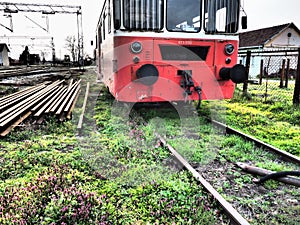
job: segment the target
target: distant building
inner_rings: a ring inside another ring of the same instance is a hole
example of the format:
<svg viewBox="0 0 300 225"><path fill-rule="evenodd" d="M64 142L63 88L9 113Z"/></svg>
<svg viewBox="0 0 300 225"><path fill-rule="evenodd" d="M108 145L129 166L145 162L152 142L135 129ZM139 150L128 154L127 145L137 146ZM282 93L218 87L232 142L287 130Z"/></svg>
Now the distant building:
<svg viewBox="0 0 300 225"><path fill-rule="evenodd" d="M0 43L0 66L9 66L9 61L8 52L10 52L9 48L8 47L5 43Z"/></svg>
<svg viewBox="0 0 300 225"><path fill-rule="evenodd" d="M241 60L243 64L245 64L246 58L246 53L249 49L256 54L252 53L250 69L249 73L250 79L256 77L256 75L260 73L260 62L263 57L260 57L260 52L272 51L276 52L280 51L284 51L299 48L300 46L300 31L294 23L285 24L266 28L246 32L240 33L239 38L240 38L239 45L239 60ZM277 71L268 71L271 73Z"/></svg>

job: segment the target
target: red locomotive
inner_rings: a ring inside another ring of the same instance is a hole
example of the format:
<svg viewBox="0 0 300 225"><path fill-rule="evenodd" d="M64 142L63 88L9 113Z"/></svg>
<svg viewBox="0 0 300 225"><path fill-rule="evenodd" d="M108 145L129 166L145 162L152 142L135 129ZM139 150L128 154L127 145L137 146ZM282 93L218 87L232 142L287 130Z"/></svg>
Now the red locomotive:
<svg viewBox="0 0 300 225"><path fill-rule="evenodd" d="M235 83L245 82L246 74L244 66L237 64L238 40L237 32L239 27L240 15L240 0L112 0L105 0L97 27L97 44L96 51L98 78L102 80L115 98L119 101L130 102L150 102L232 98L234 90Z"/></svg>

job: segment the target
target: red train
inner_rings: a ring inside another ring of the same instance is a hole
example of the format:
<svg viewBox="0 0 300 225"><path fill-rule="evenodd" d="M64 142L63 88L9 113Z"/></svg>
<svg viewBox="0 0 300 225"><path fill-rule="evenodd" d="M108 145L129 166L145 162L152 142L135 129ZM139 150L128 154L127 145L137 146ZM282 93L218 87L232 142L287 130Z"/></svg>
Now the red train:
<svg viewBox="0 0 300 225"><path fill-rule="evenodd" d="M106 85L112 94L118 101L133 102L150 102L232 98L234 90L235 83L245 82L246 74L244 66L237 64L238 40L237 32L239 28L240 14L240 0L112 0L105 0L97 26L97 43L96 52L98 76Z"/></svg>

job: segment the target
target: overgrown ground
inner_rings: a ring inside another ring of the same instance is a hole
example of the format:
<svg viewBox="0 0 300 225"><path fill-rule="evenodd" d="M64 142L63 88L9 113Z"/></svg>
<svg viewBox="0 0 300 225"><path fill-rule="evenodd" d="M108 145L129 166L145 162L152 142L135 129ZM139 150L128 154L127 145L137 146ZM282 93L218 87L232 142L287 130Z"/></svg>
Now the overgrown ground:
<svg viewBox="0 0 300 225"><path fill-rule="evenodd" d="M293 166L282 161L278 156L272 155L262 149L258 149L251 143L246 142L240 138L231 136L225 139L219 152L218 158L212 166L204 167L199 167L199 169L205 177L213 183L216 188L224 194L225 198L233 204L253 224L299 224L300 202L299 188L273 181L269 181L262 185L253 184L253 176L245 173L233 165L238 162L244 162L248 164L274 171L299 170L299 166ZM272 96L268 96L268 101L263 101L261 97L257 97L261 90L257 90L257 86L252 87L247 96L243 95L241 90L242 86L238 86L236 90L235 96L232 100L217 102L204 102L201 113L210 116L250 135L300 157L300 116L300 108L292 105L292 89L281 89L277 87L273 89Z"/></svg>
<svg viewBox="0 0 300 225"><path fill-rule="evenodd" d="M299 166L284 162L281 158L255 146L254 143L248 142L239 137L231 135L224 135L224 131L216 130L208 123L204 117L198 117L199 122L193 117L194 126L188 124L182 125L186 122L182 116L180 122L176 116L176 113L168 112L175 117L168 116L168 119L161 117L161 113L162 109L152 111L148 109L140 110L143 114L143 118L157 123L155 129L159 129L166 137L169 143L187 159L223 196L252 224L300 224L298 216L300 212L300 191L299 187L295 187L272 180L260 185L254 183L253 178L260 178L244 172L235 166L237 162L241 162L274 171L299 170ZM221 105L226 103L219 102L218 109L219 114L213 113L216 107L215 103L208 102L203 106L202 110L209 111L213 117L219 117L220 113ZM161 119L152 119L157 117Z"/></svg>
<svg viewBox="0 0 300 225"><path fill-rule="evenodd" d="M108 96L106 91L100 91L100 85L93 83L90 93L88 106L83 130L78 134L76 127L83 97L78 103L78 107L73 116L74 120L58 124L55 118L49 117L42 126L35 126L29 122L0 140L0 224L222 224L225 219L214 202L205 194L200 186L186 172L168 166L169 158L169 153L157 144L150 127L142 125L139 120L127 121L116 115L112 116L111 107L113 100ZM88 77L95 79L93 72L82 77L86 82Z"/></svg>
<svg viewBox="0 0 300 225"><path fill-rule="evenodd" d="M234 98L228 101L217 102L217 104L210 103L206 103L208 108L204 107L204 111L209 108L209 113L216 114L218 119L221 119L231 126L253 136L274 146L298 156L300 156L300 106L295 106L292 104L293 88L283 89L277 87L272 89L272 95L269 96L267 101L259 97L258 93L262 92L261 88L254 85L249 87L249 94L246 96L242 95L241 86L237 87Z"/></svg>
<svg viewBox="0 0 300 225"><path fill-rule="evenodd" d="M18 129L5 138L0 140L0 224L210 224L227 224L228 220L202 189L182 168L174 167L172 158L167 151L158 144L154 134L154 129L163 136L204 175L212 179L213 184L252 224L298 224L300 189L270 181L260 187L252 182L252 175L245 174L234 166L235 162L240 161L254 164L261 167L277 171L298 169L292 165L281 162L274 156L237 137L224 135L222 131L214 130L204 118L200 117L187 105L173 105L173 107L132 110L129 115L131 105L116 104L101 85L95 83L95 72L89 71L81 76L84 85L88 80L92 82L84 126L79 135L76 129L83 97L80 98L72 121L58 124L54 119L48 118L47 123L42 126L27 125ZM254 102L249 113L240 113L249 103L240 98L232 100L229 105L224 102L211 103L205 102L202 109L205 114L224 119L245 131L250 128L260 131L260 120L269 117L262 114L266 109L254 115ZM268 128L261 136L268 135ZM252 118L250 124L247 116ZM82 96L86 87L83 86Z"/></svg>

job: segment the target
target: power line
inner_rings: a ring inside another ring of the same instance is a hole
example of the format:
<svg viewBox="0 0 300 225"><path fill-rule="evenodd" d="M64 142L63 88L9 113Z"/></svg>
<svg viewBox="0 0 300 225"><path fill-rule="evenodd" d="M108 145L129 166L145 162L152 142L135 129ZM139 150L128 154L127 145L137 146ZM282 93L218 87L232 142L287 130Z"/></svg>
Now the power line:
<svg viewBox="0 0 300 225"><path fill-rule="evenodd" d="M36 4L18 3L0 2L0 12L1 10L7 13L29 12L40 12L44 14L45 14L65 13L70 14L80 14L82 13L81 8L81 6L62 5L50 4Z"/></svg>

